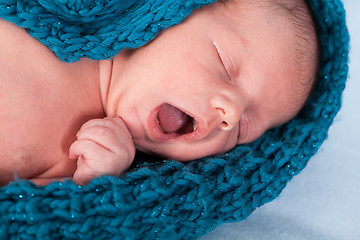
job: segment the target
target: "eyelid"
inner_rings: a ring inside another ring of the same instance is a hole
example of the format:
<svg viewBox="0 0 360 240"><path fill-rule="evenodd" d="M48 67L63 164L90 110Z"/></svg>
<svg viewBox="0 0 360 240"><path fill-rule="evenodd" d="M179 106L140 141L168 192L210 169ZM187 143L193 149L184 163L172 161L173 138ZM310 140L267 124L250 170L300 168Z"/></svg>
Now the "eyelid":
<svg viewBox="0 0 360 240"><path fill-rule="evenodd" d="M225 70L230 81L232 80L232 76L233 62L231 58L230 58L228 54L227 54L219 47L217 43L213 42L215 48L217 52L219 58Z"/></svg>

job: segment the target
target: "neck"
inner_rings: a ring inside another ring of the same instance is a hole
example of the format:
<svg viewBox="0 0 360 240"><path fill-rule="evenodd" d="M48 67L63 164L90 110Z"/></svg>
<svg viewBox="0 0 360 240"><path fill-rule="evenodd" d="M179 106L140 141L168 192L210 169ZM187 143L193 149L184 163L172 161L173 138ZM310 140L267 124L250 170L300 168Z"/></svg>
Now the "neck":
<svg viewBox="0 0 360 240"><path fill-rule="evenodd" d="M102 100L99 84L99 65L97 61L92 60L84 58L76 62L72 63L64 63L65 68L68 73L66 73L70 76L75 88L79 88L78 97L85 99L88 103L87 107L89 111L97 112L99 118L104 115Z"/></svg>
<svg viewBox="0 0 360 240"><path fill-rule="evenodd" d="M103 109L106 115L108 116L108 102L110 86L112 76L113 62L112 60L101 60L98 62L99 66L99 76L100 90L101 98Z"/></svg>
<svg viewBox="0 0 360 240"><path fill-rule="evenodd" d="M103 108L106 115L110 117L118 115L118 104L122 95L122 91L126 90L122 82L120 79L126 64L128 57L126 51L123 51L117 55L111 60L103 60L99 61L99 66L100 90Z"/></svg>

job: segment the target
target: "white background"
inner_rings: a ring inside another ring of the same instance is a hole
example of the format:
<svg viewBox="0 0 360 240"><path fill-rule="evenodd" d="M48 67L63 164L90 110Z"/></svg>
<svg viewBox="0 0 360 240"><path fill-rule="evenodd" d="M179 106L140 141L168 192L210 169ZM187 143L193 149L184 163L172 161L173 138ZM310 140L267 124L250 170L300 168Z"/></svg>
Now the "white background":
<svg viewBox="0 0 360 240"><path fill-rule="evenodd" d="M199 239L200 240L304 240L360 240L360 0L344 0L351 40L350 67L349 77L343 98L343 106L329 131L329 137L322 146L316 156L312 158L305 169L289 183L278 199L258 209L244 221L228 224L224 224Z"/></svg>

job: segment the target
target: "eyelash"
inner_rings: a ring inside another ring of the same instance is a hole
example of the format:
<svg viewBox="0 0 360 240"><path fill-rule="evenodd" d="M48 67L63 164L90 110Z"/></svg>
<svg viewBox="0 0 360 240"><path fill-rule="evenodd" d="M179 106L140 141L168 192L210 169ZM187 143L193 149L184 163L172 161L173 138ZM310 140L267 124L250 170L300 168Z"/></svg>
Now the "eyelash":
<svg viewBox="0 0 360 240"><path fill-rule="evenodd" d="M231 61L228 56L224 53L223 52L217 45L215 42L213 43L218 56L218 58L219 58L226 73L230 82L232 81L231 74L230 70L229 70L230 68L229 63L231 66ZM224 58L223 56L224 54L227 59L228 57L227 61L222 58Z"/></svg>

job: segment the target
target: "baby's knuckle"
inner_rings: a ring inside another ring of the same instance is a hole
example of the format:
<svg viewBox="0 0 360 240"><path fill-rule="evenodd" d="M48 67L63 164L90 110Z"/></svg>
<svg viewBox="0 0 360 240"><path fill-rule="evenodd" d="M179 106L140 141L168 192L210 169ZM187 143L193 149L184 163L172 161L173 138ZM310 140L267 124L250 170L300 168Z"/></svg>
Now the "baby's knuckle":
<svg viewBox="0 0 360 240"><path fill-rule="evenodd" d="M96 143L94 141L88 140L84 140L82 143L81 150L84 156L85 157L90 155L88 154L91 154L96 149L95 147Z"/></svg>
<svg viewBox="0 0 360 240"><path fill-rule="evenodd" d="M98 127L94 129L93 133L95 137L105 137L112 133L112 130L110 128L104 127Z"/></svg>
<svg viewBox="0 0 360 240"><path fill-rule="evenodd" d="M103 124L105 124L103 125L109 127L113 128L116 127L117 123L116 125L114 118L110 117L106 117L104 120Z"/></svg>
<svg viewBox="0 0 360 240"><path fill-rule="evenodd" d="M122 158L131 159L134 157L135 153L135 147L130 145L131 144L125 144L127 145L123 145L117 149L116 153L120 156L122 156Z"/></svg>
<svg viewBox="0 0 360 240"><path fill-rule="evenodd" d="M87 122L83 124L82 128L86 128L86 127L95 125L99 123L100 121L101 123L101 119L90 119L92 120L88 120Z"/></svg>
<svg viewBox="0 0 360 240"><path fill-rule="evenodd" d="M113 128L124 129L124 128L127 129L125 124L121 118L117 117L108 117L103 120L106 120L104 124L105 125Z"/></svg>

